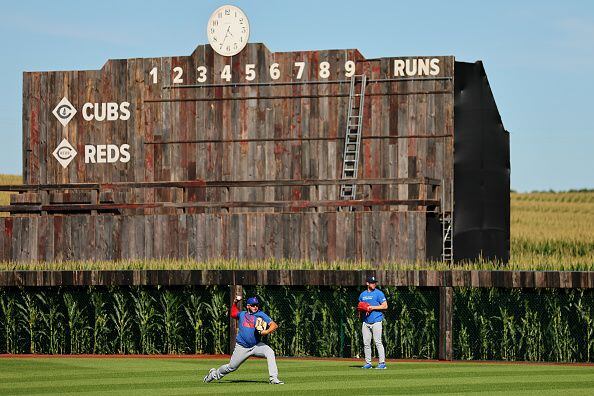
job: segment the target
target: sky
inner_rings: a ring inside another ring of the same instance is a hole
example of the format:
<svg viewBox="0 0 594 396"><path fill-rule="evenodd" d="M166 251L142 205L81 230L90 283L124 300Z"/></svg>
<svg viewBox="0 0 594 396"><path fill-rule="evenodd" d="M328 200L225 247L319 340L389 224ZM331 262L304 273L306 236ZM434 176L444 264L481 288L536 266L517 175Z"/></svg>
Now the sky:
<svg viewBox="0 0 594 396"><path fill-rule="evenodd" d="M0 65L0 173L20 174L22 170L21 150L22 138L22 71L99 69L108 59L189 55L197 45L207 43L205 26L211 13L220 5L231 4L241 7L250 19L250 42L263 42L272 51L356 48L367 58L395 56L454 55L460 61L483 61L505 128L511 133L511 188L520 191L594 188L594 123L590 118L594 113L594 1L429 1L285 1L163 1L31 1L3 2L0 6L0 47L2 54Z"/></svg>

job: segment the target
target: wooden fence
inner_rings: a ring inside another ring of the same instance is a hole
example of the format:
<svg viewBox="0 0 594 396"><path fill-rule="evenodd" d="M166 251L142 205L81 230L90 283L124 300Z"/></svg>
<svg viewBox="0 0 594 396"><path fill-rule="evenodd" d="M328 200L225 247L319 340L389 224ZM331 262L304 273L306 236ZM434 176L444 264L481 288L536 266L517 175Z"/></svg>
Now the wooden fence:
<svg viewBox="0 0 594 396"><path fill-rule="evenodd" d="M458 270L441 271L419 270L397 271L385 270L349 271L329 270L131 270L109 271L85 270L81 271L0 271L0 287L112 286L145 286L224 285L230 287L230 298L241 292L243 286L265 285L270 286L359 286L364 287L366 276L375 275L382 285L389 286L439 288L439 328L438 357L442 360L451 360L453 355L452 342L453 316L453 287L540 288L571 288L594 289L594 272L578 271L472 271ZM230 319L231 336L229 341L234 344L234 335L236 331L235 321Z"/></svg>

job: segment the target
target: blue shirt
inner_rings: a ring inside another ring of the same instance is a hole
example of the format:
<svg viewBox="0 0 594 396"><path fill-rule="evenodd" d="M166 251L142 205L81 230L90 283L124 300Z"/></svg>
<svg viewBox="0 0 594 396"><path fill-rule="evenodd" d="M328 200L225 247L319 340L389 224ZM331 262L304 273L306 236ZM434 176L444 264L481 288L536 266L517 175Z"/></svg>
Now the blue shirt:
<svg viewBox="0 0 594 396"><path fill-rule="evenodd" d="M359 299L360 302L363 301L368 303L372 306L377 306L382 304L386 299L384 293L380 290L376 288L375 290L370 292L367 289L360 294ZM369 323L370 324L383 321L384 316L381 311L372 311L368 315L364 315L363 319L365 323Z"/></svg>
<svg viewBox="0 0 594 396"><path fill-rule="evenodd" d="M246 348L251 348L261 341L261 337L258 333L255 328L256 319L259 317L263 319L268 325L272 321L270 317L262 311L257 311L254 315L246 311L241 311L238 315L238 331L236 341L238 344Z"/></svg>

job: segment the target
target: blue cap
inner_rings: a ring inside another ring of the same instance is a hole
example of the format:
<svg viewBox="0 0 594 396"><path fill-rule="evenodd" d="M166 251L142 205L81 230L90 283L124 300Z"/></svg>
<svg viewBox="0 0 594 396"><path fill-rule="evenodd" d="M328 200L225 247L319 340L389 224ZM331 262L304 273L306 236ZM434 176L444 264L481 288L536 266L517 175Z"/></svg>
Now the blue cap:
<svg viewBox="0 0 594 396"><path fill-rule="evenodd" d="M260 305L260 303L257 297L251 297L247 299L247 304L250 305Z"/></svg>
<svg viewBox="0 0 594 396"><path fill-rule="evenodd" d="M377 283L377 281L375 277L376 276L368 276L366 281L368 282L366 283Z"/></svg>

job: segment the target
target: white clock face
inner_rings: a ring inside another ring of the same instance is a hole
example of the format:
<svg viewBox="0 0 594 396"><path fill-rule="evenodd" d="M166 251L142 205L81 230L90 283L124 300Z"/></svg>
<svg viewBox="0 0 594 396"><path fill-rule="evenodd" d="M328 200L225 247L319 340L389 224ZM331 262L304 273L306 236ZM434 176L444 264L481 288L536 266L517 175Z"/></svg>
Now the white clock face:
<svg viewBox="0 0 594 396"><path fill-rule="evenodd" d="M225 5L215 10L208 21L207 34L209 42L213 49L219 54L225 56L232 56L238 54L247 44L249 36L249 22L244 12L237 7L230 5Z"/></svg>

